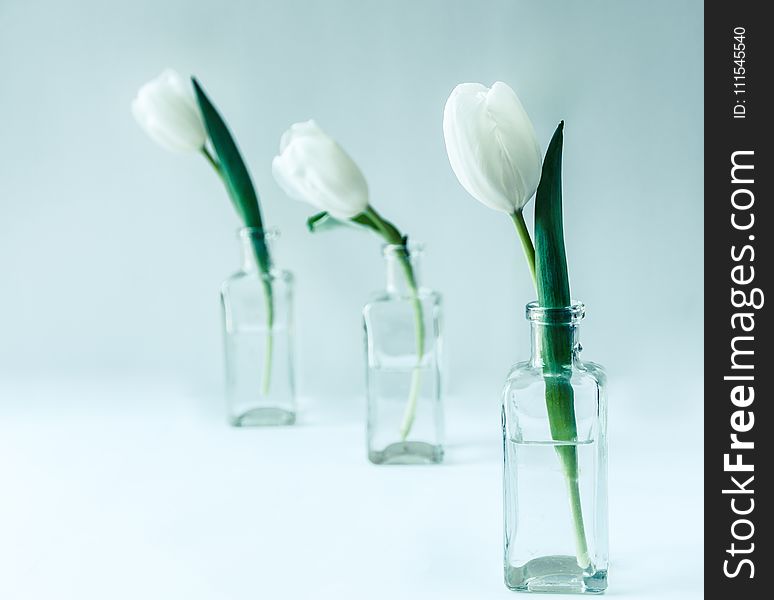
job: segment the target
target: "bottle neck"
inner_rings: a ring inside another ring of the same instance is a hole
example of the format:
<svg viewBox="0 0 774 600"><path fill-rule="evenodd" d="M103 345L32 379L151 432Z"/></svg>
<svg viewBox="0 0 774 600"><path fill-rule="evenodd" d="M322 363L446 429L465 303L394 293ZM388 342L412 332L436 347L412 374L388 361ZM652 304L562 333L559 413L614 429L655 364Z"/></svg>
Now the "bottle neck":
<svg viewBox="0 0 774 600"><path fill-rule="evenodd" d="M384 250L384 255L386 266L386 289L388 293L399 295L410 295L420 287L420 259L421 251L409 247L408 253L403 246L387 246Z"/></svg>
<svg viewBox="0 0 774 600"><path fill-rule="evenodd" d="M548 324L532 321L530 325L531 333L531 351L530 362L533 366L543 368L549 362L552 367L569 367L579 362L579 353L581 349L578 324ZM549 357L548 352L552 352Z"/></svg>
<svg viewBox="0 0 774 600"><path fill-rule="evenodd" d="M261 239L266 246L269 252L270 259L274 249L274 244L279 234L276 230L270 230L264 233L256 229L244 228L239 230L239 238L241 250L241 270L246 273L255 273L260 271L257 254Z"/></svg>

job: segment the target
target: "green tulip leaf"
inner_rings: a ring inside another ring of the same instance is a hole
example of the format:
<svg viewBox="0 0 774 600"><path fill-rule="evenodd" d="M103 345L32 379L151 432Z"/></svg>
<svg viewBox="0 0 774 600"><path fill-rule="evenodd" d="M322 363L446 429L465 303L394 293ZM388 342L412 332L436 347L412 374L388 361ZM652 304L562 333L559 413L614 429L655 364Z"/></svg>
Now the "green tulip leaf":
<svg viewBox="0 0 774 600"><path fill-rule="evenodd" d="M308 218L306 222L308 230L313 233L328 230L326 229L336 228L341 224L337 220L333 219L327 212L323 211Z"/></svg>
<svg viewBox="0 0 774 600"><path fill-rule="evenodd" d="M551 140L545 156L541 178L536 195L535 222L536 279L539 305L546 308L562 308L570 305L570 290L563 231L562 208L562 159L563 121L557 128ZM542 327L542 355L546 380L546 393L551 429L556 440L571 441L576 435L572 386L565 380L564 373L572 358L572 332L569 327L558 325Z"/></svg>
<svg viewBox="0 0 774 600"><path fill-rule="evenodd" d="M550 142L543 165L542 173L535 200L535 238L536 268L538 299L540 306L548 308L560 308L569 306L571 301L569 281L563 233L562 204L562 159L563 121L557 128Z"/></svg>
<svg viewBox="0 0 774 600"><path fill-rule="evenodd" d="M234 139L225 122L197 80L192 78L197 101L207 133L219 163L220 172L235 208L243 223L247 227L263 230L263 222L258 197L245 164ZM269 253L263 236L256 236L254 242L256 258L262 271L268 274L270 267Z"/></svg>
<svg viewBox="0 0 774 600"><path fill-rule="evenodd" d="M369 229L373 229L372 223L366 219L363 215L359 215L349 220L341 220L331 216L328 212L324 211L307 218L307 227L310 232L314 233L318 233L341 228L350 228L361 229L365 227Z"/></svg>
<svg viewBox="0 0 774 600"><path fill-rule="evenodd" d="M328 212L324 211L307 218L307 227L310 232L317 233L343 228L347 228L361 230L366 229L374 231L381 235L381 231L365 213L356 216L348 220L341 220L331 216Z"/></svg>

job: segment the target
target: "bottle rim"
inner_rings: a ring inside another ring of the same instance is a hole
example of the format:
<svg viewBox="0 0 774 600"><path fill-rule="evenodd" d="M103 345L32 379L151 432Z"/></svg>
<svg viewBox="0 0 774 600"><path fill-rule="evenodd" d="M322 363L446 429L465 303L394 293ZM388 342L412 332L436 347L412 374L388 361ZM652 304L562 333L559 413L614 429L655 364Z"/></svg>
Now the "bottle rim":
<svg viewBox="0 0 774 600"><path fill-rule="evenodd" d="M585 305L579 301L574 300L570 306L550 308L540 306L536 300L526 304L525 315L530 322L542 324L554 324L558 325L575 324L579 322L585 317L586 311Z"/></svg>
<svg viewBox="0 0 774 600"><path fill-rule="evenodd" d="M267 241L273 241L280 237L280 231L276 228L271 227L267 228L247 227L242 227L237 230L237 237L242 239L262 237Z"/></svg>
<svg viewBox="0 0 774 600"><path fill-rule="evenodd" d="M382 252L385 257L391 257L404 252L404 245L400 244L382 244ZM410 256L418 255L423 253L425 249L425 243L410 240L407 249Z"/></svg>

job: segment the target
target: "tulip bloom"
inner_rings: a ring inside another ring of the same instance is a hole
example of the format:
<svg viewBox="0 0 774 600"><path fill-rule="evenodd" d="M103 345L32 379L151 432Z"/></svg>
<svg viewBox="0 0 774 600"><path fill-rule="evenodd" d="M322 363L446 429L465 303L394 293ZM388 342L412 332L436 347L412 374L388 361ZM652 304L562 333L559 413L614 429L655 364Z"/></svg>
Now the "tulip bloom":
<svg viewBox="0 0 774 600"><path fill-rule="evenodd" d="M304 201L340 220L348 220L364 212L368 207L368 188L365 178L359 168L338 143L329 136L313 121L309 121L293 124L282 136L280 144L280 154L273 159L272 172L278 184L292 198Z"/></svg>
<svg viewBox="0 0 774 600"><path fill-rule="evenodd" d="M141 87L131 106L131 112L143 130L158 144L168 150L176 152L197 152L203 150L207 137L204 124L189 82L173 69L167 69L158 76Z"/></svg>
<svg viewBox="0 0 774 600"><path fill-rule="evenodd" d="M533 126L516 93L505 83L497 82L490 88L478 83L464 83L456 86L446 102L443 118L443 130L447 152L452 169L465 190L485 206L509 214L517 229L534 281L535 277L535 252L522 212L523 208L536 192L541 174L542 156Z"/></svg>
<svg viewBox="0 0 774 600"><path fill-rule="evenodd" d="M511 214L522 209L534 194L540 179L542 157L533 126L514 91L506 83L498 82L489 88L477 83L464 83L455 87L445 105L443 120L443 129L448 156L453 170L463 187L477 200L490 208Z"/></svg>

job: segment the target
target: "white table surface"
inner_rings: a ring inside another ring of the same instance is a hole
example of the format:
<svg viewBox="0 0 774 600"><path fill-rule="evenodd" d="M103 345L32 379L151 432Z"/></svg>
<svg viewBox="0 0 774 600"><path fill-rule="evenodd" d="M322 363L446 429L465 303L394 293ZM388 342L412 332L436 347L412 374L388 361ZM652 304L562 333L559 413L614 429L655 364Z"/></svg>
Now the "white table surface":
<svg viewBox="0 0 774 600"><path fill-rule="evenodd" d="M504 588L501 570L501 455L498 411L490 401L476 410L472 399L451 398L447 409L448 458L443 466L375 467L365 460L362 399L305 400L300 424L282 429L233 429L224 424L217 397L187 392L178 386L153 383L50 381L44 383L6 382L0 385L0 599L5 600L169 600L338 598L343 599L512 599L522 597ZM685 418L650 420L613 413L611 431L611 563L608 597L689 600L702 597L702 524L703 512L701 426Z"/></svg>

